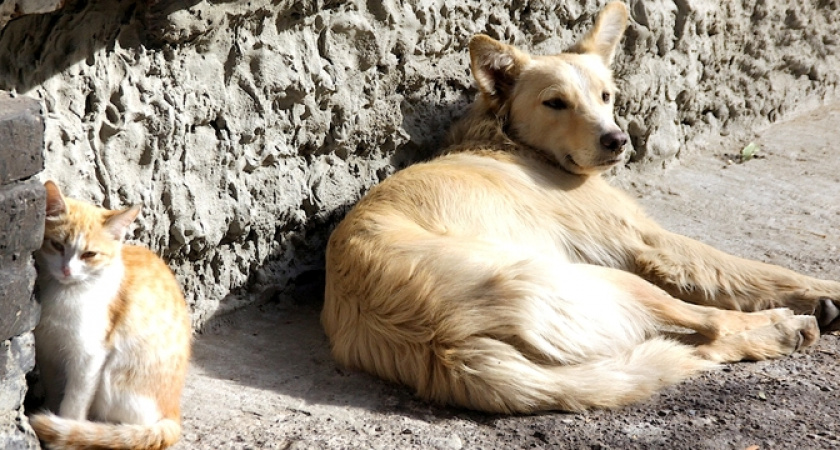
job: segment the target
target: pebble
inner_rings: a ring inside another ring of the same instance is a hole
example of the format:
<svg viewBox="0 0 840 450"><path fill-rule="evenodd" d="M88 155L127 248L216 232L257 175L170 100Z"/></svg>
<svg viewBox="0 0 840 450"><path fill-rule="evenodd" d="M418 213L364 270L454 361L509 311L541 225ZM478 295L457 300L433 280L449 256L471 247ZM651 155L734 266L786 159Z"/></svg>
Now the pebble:
<svg viewBox="0 0 840 450"><path fill-rule="evenodd" d="M462 440L458 435L453 433L449 436L445 438L441 439L434 443L434 448L442 450L461 450L464 445Z"/></svg>

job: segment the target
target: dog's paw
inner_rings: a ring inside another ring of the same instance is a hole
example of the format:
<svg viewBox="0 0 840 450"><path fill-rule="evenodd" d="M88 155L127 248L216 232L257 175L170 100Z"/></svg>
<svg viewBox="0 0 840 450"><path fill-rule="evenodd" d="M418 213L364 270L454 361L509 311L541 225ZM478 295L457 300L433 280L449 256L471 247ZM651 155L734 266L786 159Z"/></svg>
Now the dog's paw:
<svg viewBox="0 0 840 450"><path fill-rule="evenodd" d="M791 315L786 318L773 324L731 335L721 337L710 342L699 345L696 350L700 356L716 362L734 362L744 360L751 360L756 361L780 358L812 345L819 339L820 333L816 318L811 315Z"/></svg>
<svg viewBox="0 0 840 450"><path fill-rule="evenodd" d="M780 343L785 350L784 353L789 354L808 347L816 343L819 338L820 334L819 328L814 316L807 315L797 315L792 317L785 321L778 323L774 326L779 333Z"/></svg>
<svg viewBox="0 0 840 450"><path fill-rule="evenodd" d="M808 315L795 315L777 323L752 332L747 332L751 343L746 351L745 359L758 360L775 359L789 355L812 345L819 339L820 334L817 322L814 316Z"/></svg>
<svg viewBox="0 0 840 450"><path fill-rule="evenodd" d="M813 315L816 317L821 333L840 330L840 306L838 300L829 299L824 297L819 299Z"/></svg>

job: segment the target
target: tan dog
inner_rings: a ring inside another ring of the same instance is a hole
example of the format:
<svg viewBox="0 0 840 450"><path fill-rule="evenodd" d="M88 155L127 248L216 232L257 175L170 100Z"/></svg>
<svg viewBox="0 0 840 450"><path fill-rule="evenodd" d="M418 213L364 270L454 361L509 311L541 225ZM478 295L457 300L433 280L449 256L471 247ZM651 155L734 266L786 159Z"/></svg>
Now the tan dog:
<svg viewBox="0 0 840 450"><path fill-rule="evenodd" d="M614 407L644 399L660 388L721 363L782 357L814 343L819 337L817 317L826 330L837 328L840 283L813 279L779 267L734 257L682 236L664 230L646 216L631 199L605 183L599 174L623 160L626 137L611 118L615 88L608 67L628 21L626 6L613 2L600 14L593 29L567 53L554 56L530 56L486 36L476 36L470 43L472 70L481 94L470 113L453 129L447 155L401 171L370 191L334 231L328 246L326 295L322 321L338 363L412 386L425 400L491 412L518 412ZM660 330L674 325L697 332L679 339Z"/></svg>

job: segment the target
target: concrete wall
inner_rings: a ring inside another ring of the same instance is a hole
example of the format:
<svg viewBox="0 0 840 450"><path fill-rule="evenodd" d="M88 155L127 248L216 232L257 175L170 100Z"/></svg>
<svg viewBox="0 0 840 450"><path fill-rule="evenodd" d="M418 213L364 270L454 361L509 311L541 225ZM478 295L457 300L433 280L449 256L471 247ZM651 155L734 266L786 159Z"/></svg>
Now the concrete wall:
<svg viewBox="0 0 840 450"><path fill-rule="evenodd" d="M330 225L366 191L398 167L432 154L452 118L460 115L474 94L465 46L471 35L480 31L536 52L559 52L586 29L603 1L463 0L362 1L308 0L194 1L76 0L57 12L14 19L0 33L0 88L38 97L46 114L46 176L57 180L66 192L113 208L140 202L146 204L133 237L163 255L184 285L197 327L216 312L280 295L309 299L317 296L325 237ZM619 123L631 133L637 164L657 164L672 158L695 136L760 125L836 94L840 72L840 1L748 0L727 3L709 0L631 1L632 22L615 67L622 92L617 99Z"/></svg>
<svg viewBox="0 0 840 450"><path fill-rule="evenodd" d="M0 2L0 28L4 27L9 21L22 16L30 14L41 14L54 11L61 8L64 4L64 0L5 0Z"/></svg>
<svg viewBox="0 0 840 450"><path fill-rule="evenodd" d="M38 322L40 308L33 296L35 273L32 252L40 247L43 231L45 196L42 184L33 178L43 167L43 136L44 126L38 102L20 97L12 98L6 93L0 92L0 448L7 450L38 448L38 442L23 415L23 401L27 388L25 376L35 365L34 337L31 331Z"/></svg>

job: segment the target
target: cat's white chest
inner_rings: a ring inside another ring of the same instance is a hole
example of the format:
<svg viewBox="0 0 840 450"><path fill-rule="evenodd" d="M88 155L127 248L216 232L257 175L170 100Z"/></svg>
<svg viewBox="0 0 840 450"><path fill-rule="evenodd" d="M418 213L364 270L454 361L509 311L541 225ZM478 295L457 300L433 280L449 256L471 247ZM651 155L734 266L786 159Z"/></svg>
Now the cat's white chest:
<svg viewBox="0 0 840 450"><path fill-rule="evenodd" d="M35 330L37 350L48 355L64 359L77 357L81 353L99 352L104 349L107 330L110 328L110 305L118 294L124 268L120 264L90 282L71 285L63 285L52 279L39 280L41 305L42 309L41 320Z"/></svg>

